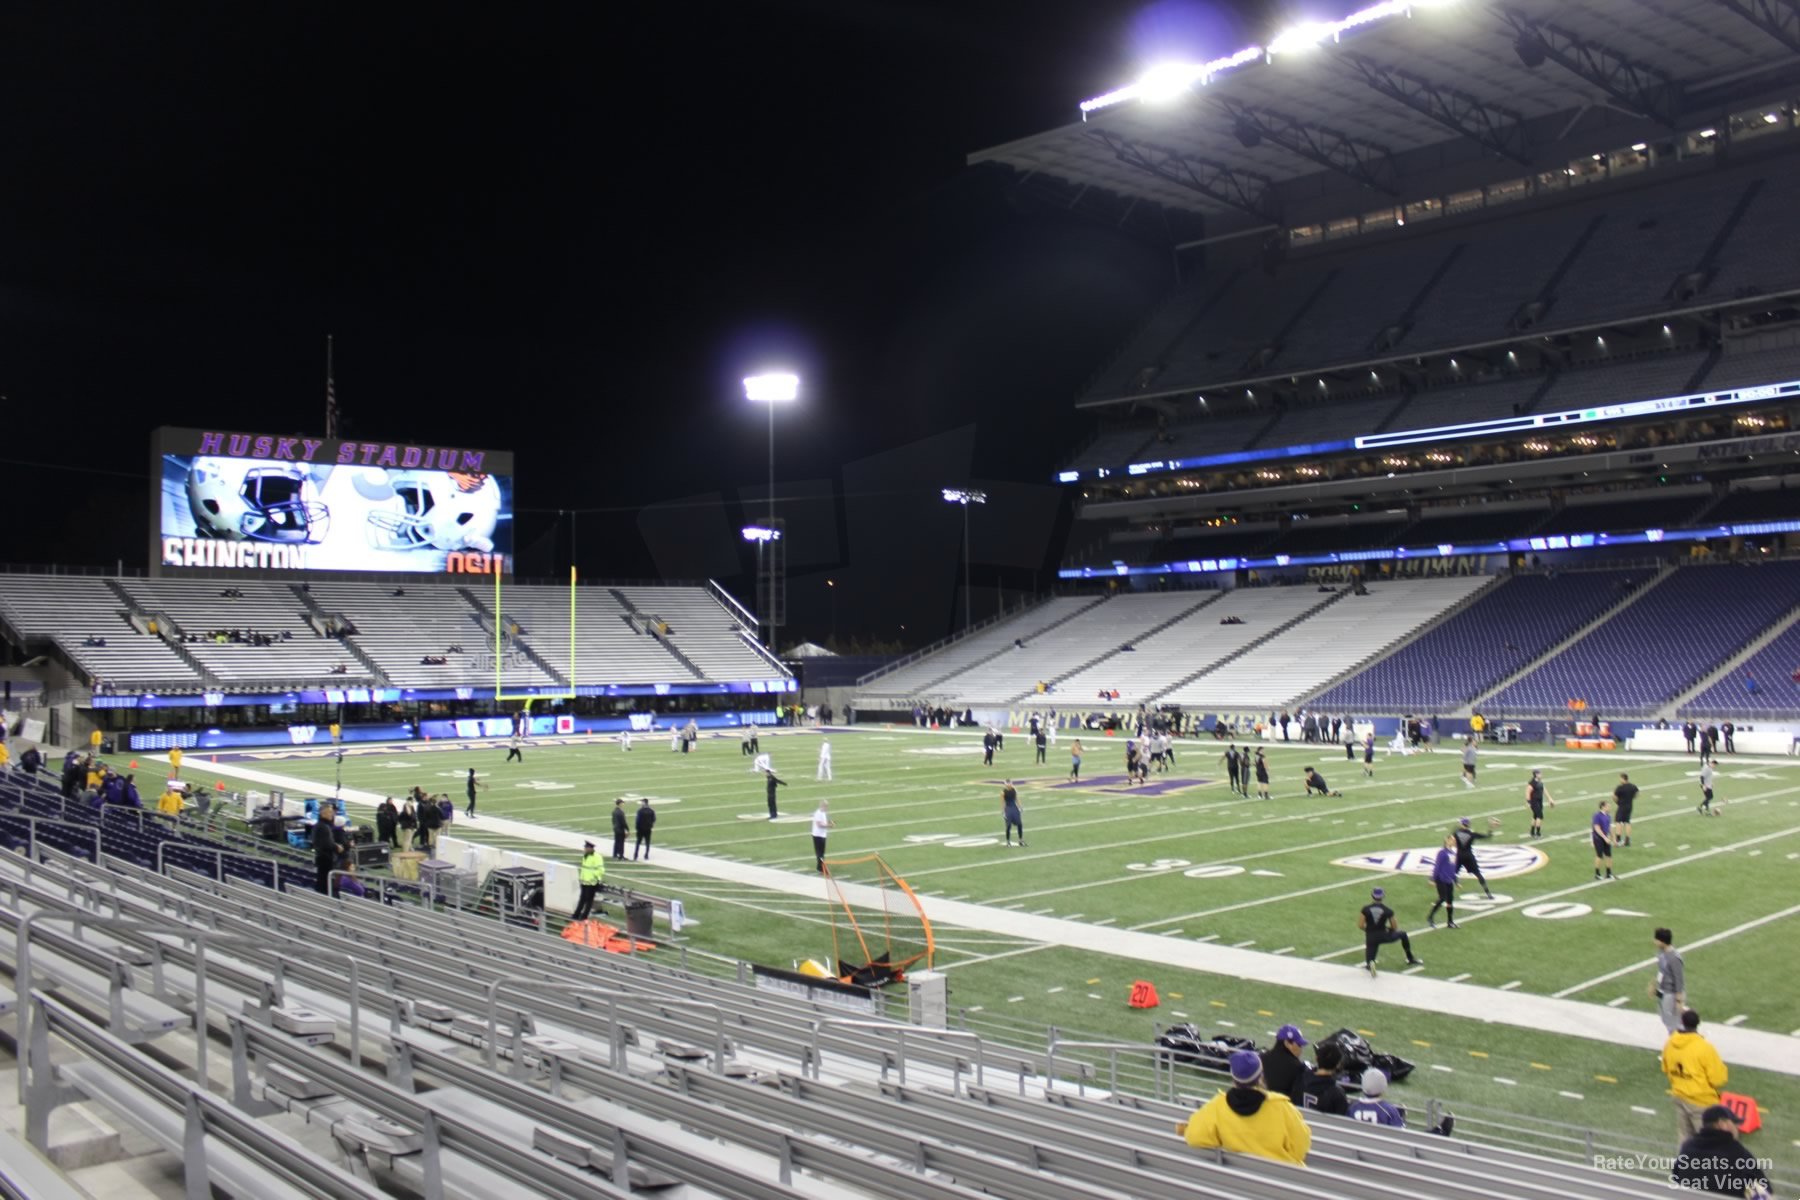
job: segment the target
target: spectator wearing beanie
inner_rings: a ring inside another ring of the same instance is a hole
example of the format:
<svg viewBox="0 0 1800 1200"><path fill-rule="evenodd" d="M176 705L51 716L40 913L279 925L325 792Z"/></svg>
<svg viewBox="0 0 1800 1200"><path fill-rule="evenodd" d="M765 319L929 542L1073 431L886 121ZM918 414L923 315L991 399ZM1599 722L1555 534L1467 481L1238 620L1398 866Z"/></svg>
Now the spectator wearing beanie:
<svg viewBox="0 0 1800 1200"><path fill-rule="evenodd" d="M1387 1077L1379 1068L1369 1067L1364 1071L1361 1082L1361 1098L1349 1105L1348 1114L1352 1119L1367 1123L1398 1128L1405 1128L1405 1117L1403 1112L1384 1098L1388 1083Z"/></svg>
<svg viewBox="0 0 1800 1200"><path fill-rule="evenodd" d="M1722 1105L1713 1105L1701 1113L1701 1129L1683 1143L1671 1174L1672 1181L1683 1188L1701 1193L1734 1196L1767 1195L1768 1180L1755 1155L1739 1142L1736 1118L1730 1109ZM1751 1192L1757 1185L1765 1190Z"/></svg>
<svg viewBox="0 0 1800 1200"><path fill-rule="evenodd" d="M1215 1148L1303 1166L1311 1141L1311 1133L1296 1107L1284 1096L1267 1092L1261 1085L1264 1065L1253 1051L1237 1051L1229 1059L1232 1088L1216 1094L1175 1130L1194 1148Z"/></svg>

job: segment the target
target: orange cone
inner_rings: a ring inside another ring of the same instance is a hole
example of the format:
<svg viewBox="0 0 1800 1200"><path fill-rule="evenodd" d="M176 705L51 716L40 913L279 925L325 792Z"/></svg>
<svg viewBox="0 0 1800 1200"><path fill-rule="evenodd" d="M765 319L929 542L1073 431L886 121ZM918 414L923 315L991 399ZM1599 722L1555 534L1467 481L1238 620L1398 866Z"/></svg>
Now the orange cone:
<svg viewBox="0 0 1800 1200"><path fill-rule="evenodd" d="M129 769L134 770L138 769L138 762L135 760L131 760L129 764Z"/></svg>
<svg viewBox="0 0 1800 1200"><path fill-rule="evenodd" d="M225 791L225 786L222 780L215 780L215 790L220 791Z"/></svg>
<svg viewBox="0 0 1800 1200"><path fill-rule="evenodd" d="M1157 992L1153 984L1148 981L1138 980L1133 983L1128 1002L1130 1007L1138 1009L1153 1008L1159 1006L1160 1002Z"/></svg>

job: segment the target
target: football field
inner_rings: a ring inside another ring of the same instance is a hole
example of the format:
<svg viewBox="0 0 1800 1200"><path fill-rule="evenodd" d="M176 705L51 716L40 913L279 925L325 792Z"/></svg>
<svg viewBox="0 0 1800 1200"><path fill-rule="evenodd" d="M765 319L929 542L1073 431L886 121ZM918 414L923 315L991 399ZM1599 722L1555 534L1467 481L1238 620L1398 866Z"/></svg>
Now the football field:
<svg viewBox="0 0 1800 1200"><path fill-rule="evenodd" d="M1651 1012L1651 929L1668 924L1687 959L1689 1003L1712 1025L1731 1024L1800 1038L1800 762L1726 758L1716 788L1722 816L1700 816L1695 760L1497 747L1482 750L1476 788L1465 788L1453 750L1403 757L1378 750L1371 778L1338 747L1269 746L1273 799L1234 796L1214 741L1179 742L1176 764L1139 786L1125 782L1122 739L1085 735L1081 783L1067 783L1072 739L1064 732L1039 765L1024 734L1012 736L989 766L975 736L874 728L831 735L834 780L816 780L819 732L764 733L779 776L782 821L768 821L762 782L732 736L702 740L694 754L671 753L666 739L639 737L629 753L609 739L526 746L523 763L504 764L504 744L349 747L341 768L344 788L399 797L416 784L457 801L454 835L573 862L573 852L491 834L461 816L464 774L472 765L486 784L477 812L590 834L605 850L613 797L630 792L657 797L656 847L811 875L808 817L821 798L832 801L831 858L877 853L922 897L928 915L936 899L1355 967L1363 960L1356 912L1381 885L1432 978L1589 1002L1623 1012ZM1376 1002L1261 984L938 922L938 966L949 973L953 1005L992 1026L1058 1026L1067 1036L1143 1040L1156 1020L1257 1038L1287 1020L1319 1035L1346 1025L1419 1064L1407 1098L1438 1097L1664 1138L1672 1131L1664 1083L1651 1053ZM832 953L822 883L815 898L769 892L707 873L632 862L610 864L608 881L680 898L699 921L689 942L712 952L780 966ZM1455 931L1427 929L1430 856L1461 817L1495 836L1478 847L1494 898L1464 877ZM1733 1089L1754 1094L1770 1114L1754 1145L1794 1176L1800 1079L1733 1067ZM1616 850L1617 882L1595 883L1588 819L1626 770L1640 787L1631 846ZM315 783L328 796L334 768L327 749L297 748L218 756L226 773L235 765ZM1526 839L1525 780L1540 767L1554 802L1541 840ZM1008 777L1018 783L1028 844L1003 844L999 788ZM1163 1004L1146 1014L1124 1003L1134 979L1154 982ZM1302 770L1315 765L1338 795L1304 797ZM1408 970L1398 945L1383 950L1383 976ZM194 753L185 773L211 783L207 756Z"/></svg>

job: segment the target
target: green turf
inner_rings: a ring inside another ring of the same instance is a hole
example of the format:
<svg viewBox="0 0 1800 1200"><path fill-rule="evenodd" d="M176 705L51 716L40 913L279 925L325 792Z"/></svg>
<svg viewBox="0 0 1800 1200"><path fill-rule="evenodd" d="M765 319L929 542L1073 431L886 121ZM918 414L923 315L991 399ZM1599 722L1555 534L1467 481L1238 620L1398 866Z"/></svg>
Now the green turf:
<svg viewBox="0 0 1800 1200"><path fill-rule="evenodd" d="M1268 803L1231 796L1213 742L1185 744L1170 777L1194 782L1162 796L1115 787L1056 790L1069 770L1066 735L1039 767L1021 735L988 767L971 739L896 731L833 735L836 781L815 783L816 734L764 736L781 775L783 813L808 814L821 796L832 799L834 858L877 852L925 898L953 897L1036 913L1353 964L1362 956L1355 911L1381 883L1434 977L1555 994L1647 1012L1649 968L1591 982L1652 957L1651 929L1667 923L1683 946L1724 935L1687 951L1690 1002L1708 1018L1785 1034L1800 1030L1800 995L1786 985L1796 960L1794 897L1800 873L1800 763L1728 760L1716 787L1725 815L1701 818L1692 761L1486 749L1477 790L1462 787L1456 754L1378 757L1371 780L1337 748L1271 748L1275 798ZM1407 1091L1661 1137L1672 1124L1653 1056L1604 1044L1228 979L939 926L939 965L950 973L953 1005L977 1020L1059 1025L1074 1036L1143 1039L1154 1018L1258 1038L1284 1020L1374 1030L1376 1043L1421 1063ZM461 775L473 764L489 784L478 811L604 835L612 797L627 790L662 797L657 845L803 872L812 869L807 825L761 821L764 789L733 740L707 740L691 755L670 754L665 740L641 739L629 754L610 744L528 747L524 765L503 763L504 748L355 748L342 765L344 786L399 796L416 783L461 801ZM1542 766L1558 807L1548 814L1542 867L1492 884L1498 900L1485 907L1472 883L1463 890L1458 932L1424 930L1430 883L1333 864L1344 857L1434 847L1457 817L1504 819L1498 842L1517 846L1526 827L1522 786L1531 766ZM832 952L823 902L776 896L655 865L613 864L609 879L681 897L700 922L690 943L724 955L780 964ZM1642 786L1632 847L1617 851L1618 883L1594 885L1587 827L1594 800L1610 793L1621 769ZM1737 1068L1732 1081L1775 1113L1755 1145L1793 1175L1800 1080ZM329 785L333 765L318 752L282 751L245 765ZM998 785L1007 775L1020 780L1029 847L1001 846ZM1123 754L1118 739L1087 737L1084 776L1120 774ZM1299 779L1303 764L1317 764L1343 796L1303 798ZM1124 1006L1135 978L1151 979L1164 1001L1150 1016ZM459 819L453 834L522 849L535 847ZM187 773L211 781L202 755L191 755ZM1389 972L1405 965L1396 945L1383 952ZM945 845L945 837L993 843Z"/></svg>

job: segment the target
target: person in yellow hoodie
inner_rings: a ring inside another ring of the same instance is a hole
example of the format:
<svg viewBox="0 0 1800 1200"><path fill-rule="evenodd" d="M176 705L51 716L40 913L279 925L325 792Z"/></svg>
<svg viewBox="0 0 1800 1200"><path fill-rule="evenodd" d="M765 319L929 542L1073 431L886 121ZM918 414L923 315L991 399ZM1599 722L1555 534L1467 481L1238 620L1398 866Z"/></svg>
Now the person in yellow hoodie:
<svg viewBox="0 0 1800 1200"><path fill-rule="evenodd" d="M1270 1093L1261 1086L1263 1069L1260 1057L1250 1050L1232 1053L1229 1064L1233 1087L1217 1094L1175 1129L1195 1148L1217 1148L1303 1166L1311 1141L1310 1130L1288 1097Z"/></svg>
<svg viewBox="0 0 1800 1200"><path fill-rule="evenodd" d="M181 793L171 785L166 786L157 803L157 812L173 817L180 817L183 807L183 801Z"/></svg>
<svg viewBox="0 0 1800 1200"><path fill-rule="evenodd" d="M1720 1103L1720 1090L1727 1082L1728 1072L1715 1048L1697 1032L1701 1019L1694 1009L1686 1009L1681 1015L1681 1028L1669 1035L1661 1055L1661 1068L1669 1080L1677 1117L1678 1140L1683 1143L1700 1132L1702 1114L1709 1108Z"/></svg>

